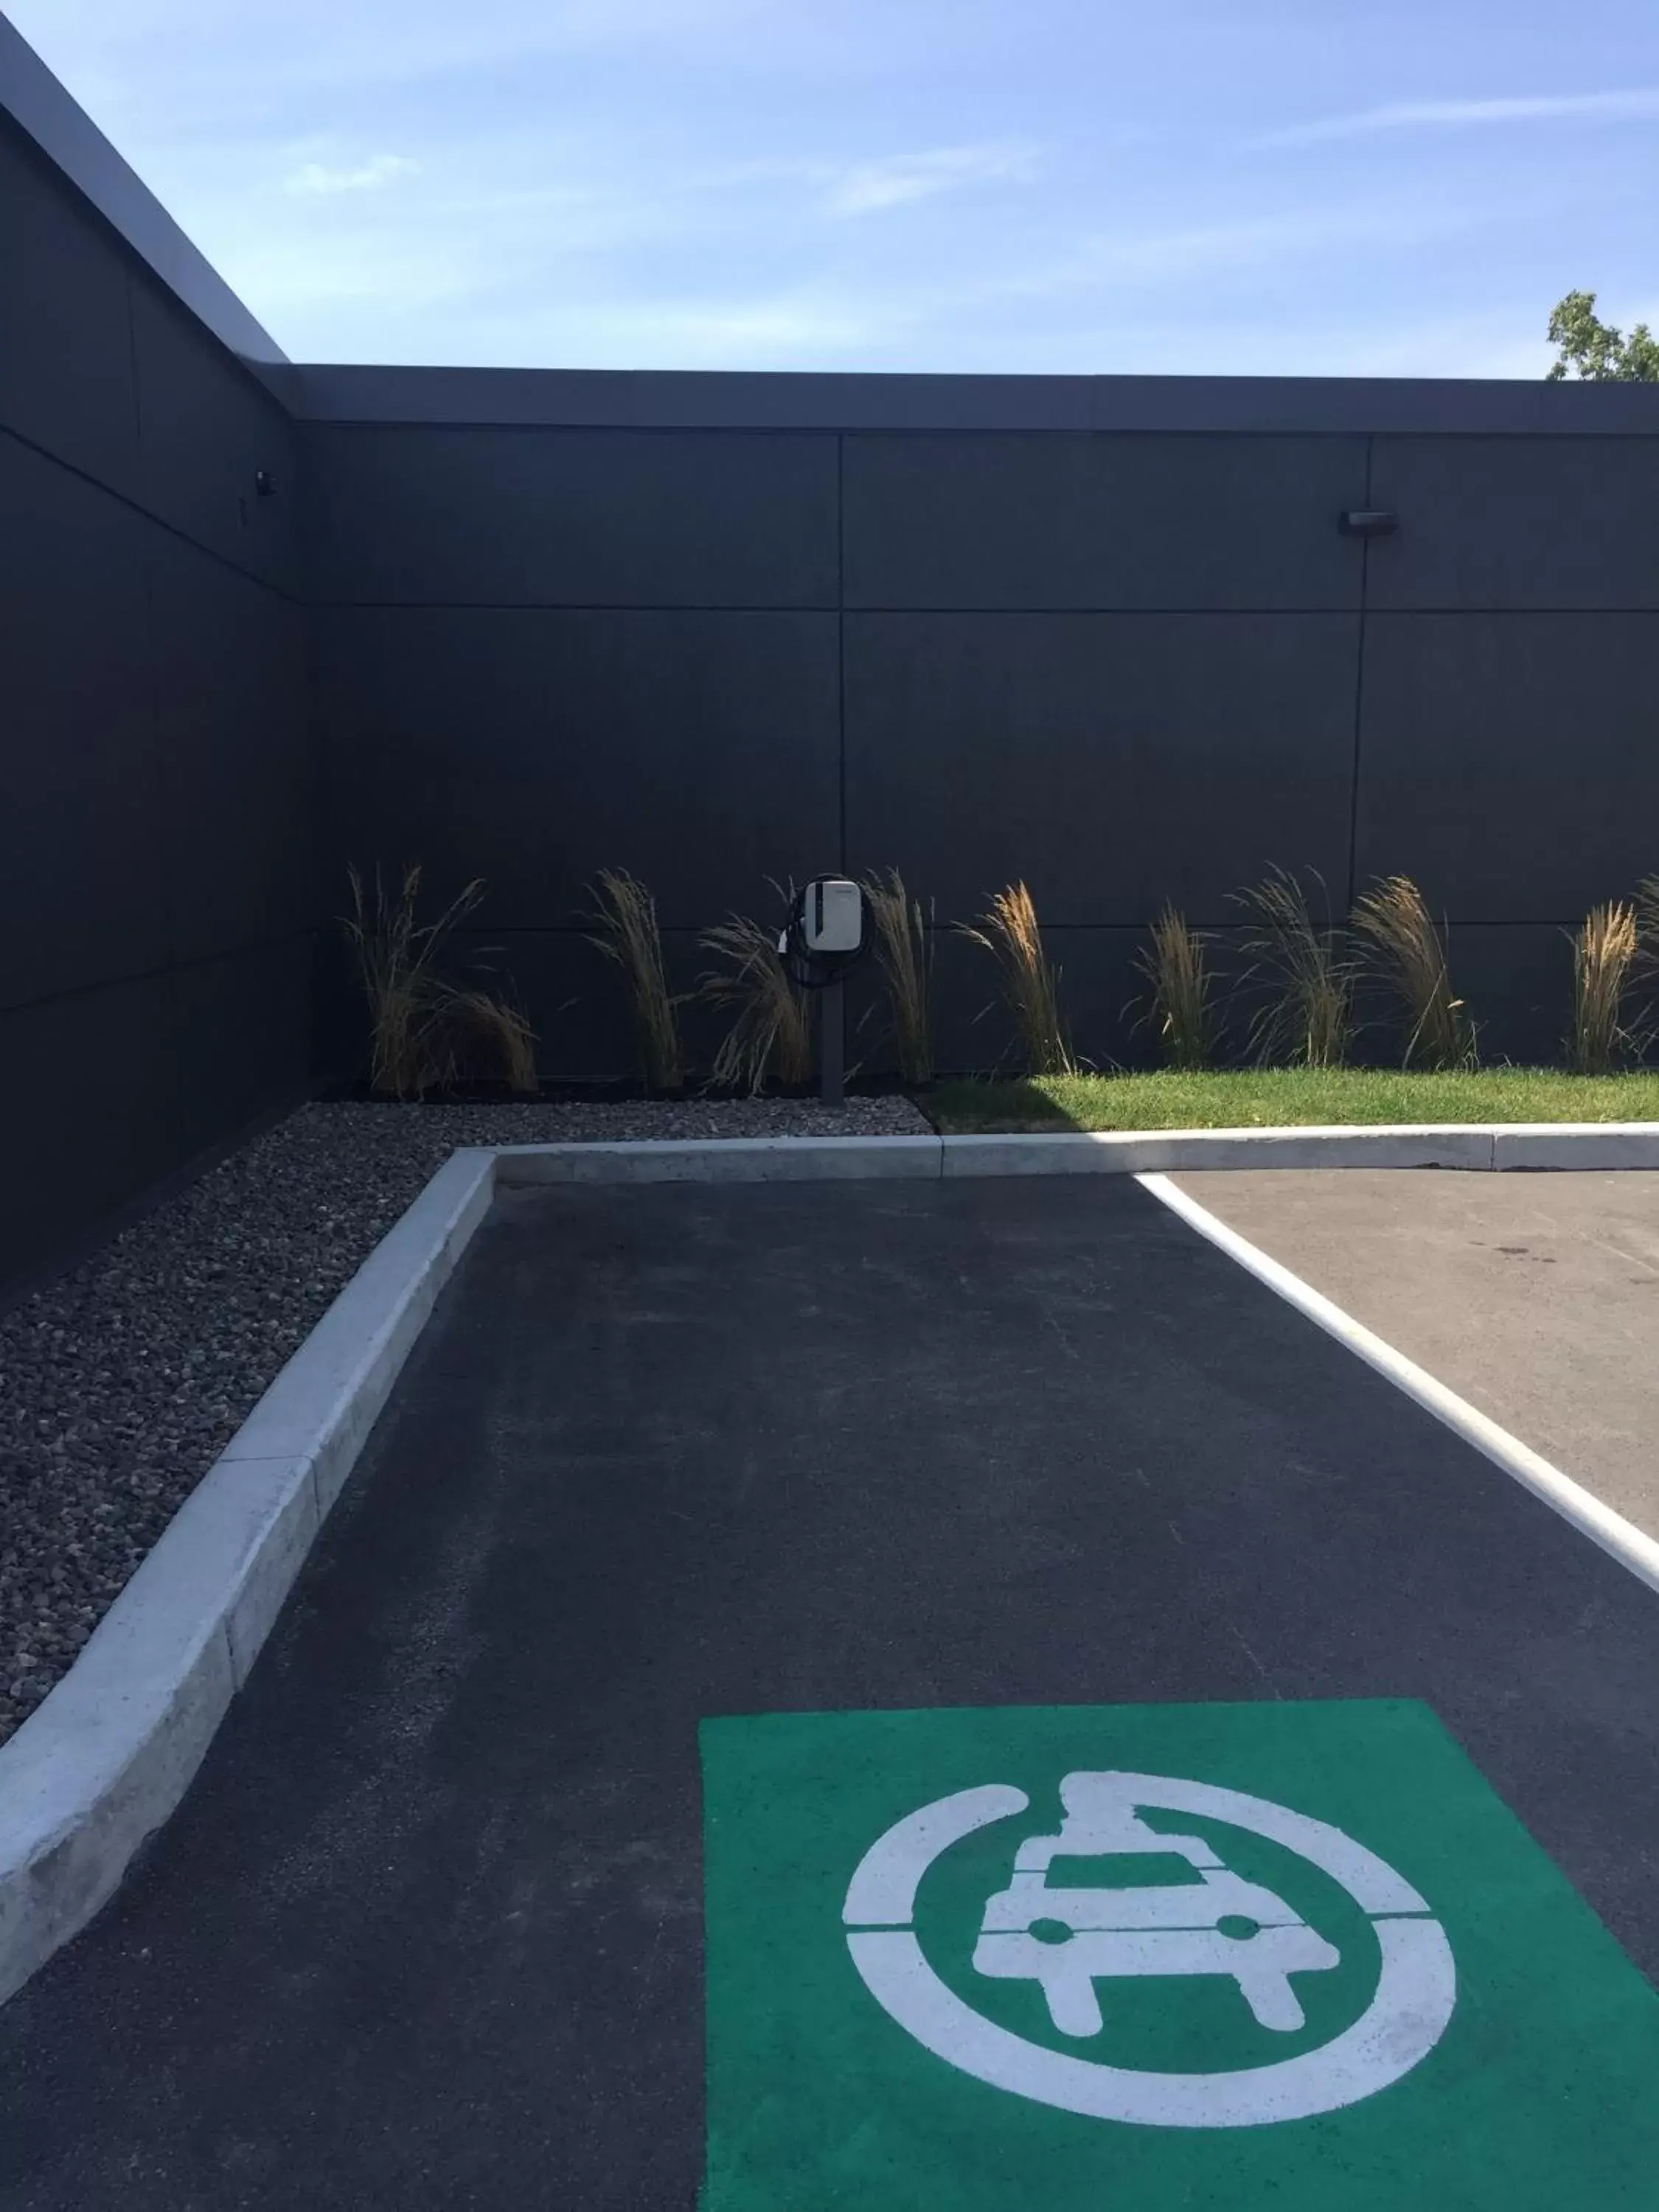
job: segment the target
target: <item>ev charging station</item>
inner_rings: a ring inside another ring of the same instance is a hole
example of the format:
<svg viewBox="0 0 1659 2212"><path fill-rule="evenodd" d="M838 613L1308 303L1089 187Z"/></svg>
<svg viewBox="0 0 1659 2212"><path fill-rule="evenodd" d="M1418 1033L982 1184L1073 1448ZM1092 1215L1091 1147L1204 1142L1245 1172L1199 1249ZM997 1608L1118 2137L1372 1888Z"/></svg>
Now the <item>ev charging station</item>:
<svg viewBox="0 0 1659 2212"><path fill-rule="evenodd" d="M823 876L809 879L796 896L777 947L793 982L819 993L820 1095L825 1104L844 1104L845 1056L844 977L866 951L863 898L859 884L843 876Z"/></svg>

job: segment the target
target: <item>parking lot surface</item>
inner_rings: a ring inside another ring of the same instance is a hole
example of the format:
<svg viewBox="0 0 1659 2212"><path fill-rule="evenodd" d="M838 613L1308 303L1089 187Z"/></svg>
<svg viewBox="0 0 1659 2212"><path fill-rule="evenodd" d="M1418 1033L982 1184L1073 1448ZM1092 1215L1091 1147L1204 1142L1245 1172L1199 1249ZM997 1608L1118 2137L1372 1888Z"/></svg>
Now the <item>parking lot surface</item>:
<svg viewBox="0 0 1659 2212"><path fill-rule="evenodd" d="M845 1967L842 1894L870 1831L869 1913L882 1914L874 1826L964 1782L1018 1782L1018 1737L1076 1765L1074 1707L1127 1709L1104 1764L1191 1774L1401 1821L1404 1772L1450 1774L1499 1851L1481 1879L1490 1904L1506 1850L1559 1870L1649 1978L1659 1971L1659 1602L1622 1569L1127 1180L1051 1179L507 1193L451 1283L276 1631L188 1798L108 1909L0 2014L0 2205L12 2212L213 2212L546 2206L605 2212L691 2212L705 2169L704 1923L731 1929L712 2018L723 2112L779 2111L739 2070L775 2043L764 2003L768 1884L828 1852L834 1956ZM1187 2165L1139 2188L1136 2206L1249 2203L1281 2136L1260 2126L1181 2137ZM765 2181L767 2143L729 2141L713 2207L883 2203L826 2122L818 2166L785 2189ZM1474 1975L1454 2029L1477 2040L1427 2080L1502 2081L1505 2008ZM1096 1779L1047 1820L1085 1852L1127 1849L1139 1817ZM1251 1875L1275 1925L1314 1920L1285 1863ZM1272 2201L1370 2206L1355 2161ZM1601 2143L1631 2124L1607 2067L1579 2101ZM1024 2212L1032 2168L981 2163L1003 2212ZM1288 2033L1294 2008L1275 1982L1239 2033ZM1372 2099L1366 2158L1388 2160L1395 2089ZM1521 1954L1446 1922L1462 1963ZM1383 1700L1335 1719L1302 1725L1294 1700ZM1239 2161L1237 2185L1193 2179L1217 2142ZM913 1719L943 1709L981 1713L948 1742ZM1182 1844L1191 1881L1219 1880L1211 1843ZM704 1897L704 1772L720 1880ZM847 1977L895 2051L915 2044ZM1285 1940L1282 1956L1317 1967L1323 1942ZM1158 2130L1128 2126L1114 2138L1147 2157ZM1557 1989L1578 1984L1547 1948L1536 1965ZM845 1756L860 1784L819 1804ZM1613 2011L1650 2002L1632 1973ZM1103 2156L1089 2132L1065 2156Z"/></svg>
<svg viewBox="0 0 1659 2212"><path fill-rule="evenodd" d="M1651 1535L1659 1537L1659 1175L1641 1172L1468 1174L1449 1171L1291 1171L1185 1174L1174 1180L1206 1207Z"/></svg>

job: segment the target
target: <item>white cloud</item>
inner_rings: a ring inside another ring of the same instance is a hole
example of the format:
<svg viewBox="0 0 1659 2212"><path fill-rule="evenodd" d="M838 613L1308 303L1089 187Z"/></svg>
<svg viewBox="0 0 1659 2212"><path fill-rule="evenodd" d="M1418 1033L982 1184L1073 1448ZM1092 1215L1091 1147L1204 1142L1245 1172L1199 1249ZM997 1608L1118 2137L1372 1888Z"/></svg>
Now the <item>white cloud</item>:
<svg viewBox="0 0 1659 2212"><path fill-rule="evenodd" d="M1404 130L1470 128L1534 121L1621 121L1659 118L1659 88L1638 88L1618 92L1396 103L1296 125L1252 141L1258 147L1291 147Z"/></svg>
<svg viewBox="0 0 1659 2212"><path fill-rule="evenodd" d="M1364 247L1394 256L1476 228L1489 218L1484 207L1448 199L1413 195L1367 203L1304 207L1246 220L1139 231L1101 232L1079 239L1063 254L1026 265L993 282L1007 296L1062 298L1097 290L1183 286L1200 277L1289 266L1297 262ZM1512 199L1504 210L1513 217L1522 204Z"/></svg>
<svg viewBox="0 0 1659 2212"><path fill-rule="evenodd" d="M526 300L493 289L480 296L466 271L452 264L441 272L421 271L419 282L452 286L450 299L360 301L342 293L339 301L299 302L291 320L301 341L289 349L304 360L374 360L387 363L463 361L473 366L725 369L793 369L886 361L906 344L911 325L908 302L892 307L816 289L662 299L647 303L588 283L555 297ZM443 351L441 337L465 309L465 351ZM344 281L349 270L343 259L333 273Z"/></svg>
<svg viewBox="0 0 1659 2212"><path fill-rule="evenodd" d="M1014 145L981 144L895 155L853 166L836 177L828 191L828 205L839 216L860 216L987 183L1030 180L1036 173L1036 155L1032 149Z"/></svg>
<svg viewBox="0 0 1659 2212"><path fill-rule="evenodd" d="M296 325L305 330L307 344L316 344L315 331L343 315L351 321L354 344L373 349L374 323L412 315L453 316L464 310L477 283L477 267L450 242L412 239L348 226L283 233L264 229L234 240L220 262L231 271L238 292L285 331Z"/></svg>
<svg viewBox="0 0 1659 2212"><path fill-rule="evenodd" d="M642 307L634 303L598 301L574 307L559 319L558 342L580 357L619 365L687 365L715 368L793 367L868 353L884 343L883 318L870 302L843 302L830 297L786 294L746 299L667 301Z"/></svg>
<svg viewBox="0 0 1659 2212"><path fill-rule="evenodd" d="M295 196L327 196L348 192L380 191L399 179L418 173L419 164L410 158L392 155L377 155L353 168L331 168L315 161L305 163L283 179L283 190Z"/></svg>

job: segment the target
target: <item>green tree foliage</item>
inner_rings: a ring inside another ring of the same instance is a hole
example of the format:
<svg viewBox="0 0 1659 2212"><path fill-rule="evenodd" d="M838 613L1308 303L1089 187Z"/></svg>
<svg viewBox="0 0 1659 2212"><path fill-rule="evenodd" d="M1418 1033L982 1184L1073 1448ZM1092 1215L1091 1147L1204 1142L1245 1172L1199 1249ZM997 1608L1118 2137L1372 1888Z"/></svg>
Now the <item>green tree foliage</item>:
<svg viewBox="0 0 1659 2212"><path fill-rule="evenodd" d="M1600 320L1595 313L1595 294L1576 290L1565 295L1551 312L1547 336L1560 355L1547 374L1547 380L1565 380L1571 375L1586 380L1659 381L1659 343L1645 323L1635 325L1627 338L1616 328Z"/></svg>

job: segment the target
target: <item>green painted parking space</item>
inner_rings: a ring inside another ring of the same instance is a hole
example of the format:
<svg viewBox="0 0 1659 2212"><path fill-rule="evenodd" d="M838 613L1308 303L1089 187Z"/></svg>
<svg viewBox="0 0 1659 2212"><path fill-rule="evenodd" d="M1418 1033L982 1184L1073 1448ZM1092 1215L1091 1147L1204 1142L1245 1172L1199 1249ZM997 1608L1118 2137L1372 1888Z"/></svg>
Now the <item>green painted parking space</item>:
<svg viewBox="0 0 1659 2212"><path fill-rule="evenodd" d="M708 2145L702 2212L914 2211L921 2206L1053 2212L1173 2207L1389 2208L1413 2203L1475 2212L1651 2206L1659 2190L1659 1997L1425 1705L1405 1700L762 1715L703 1723Z"/></svg>

